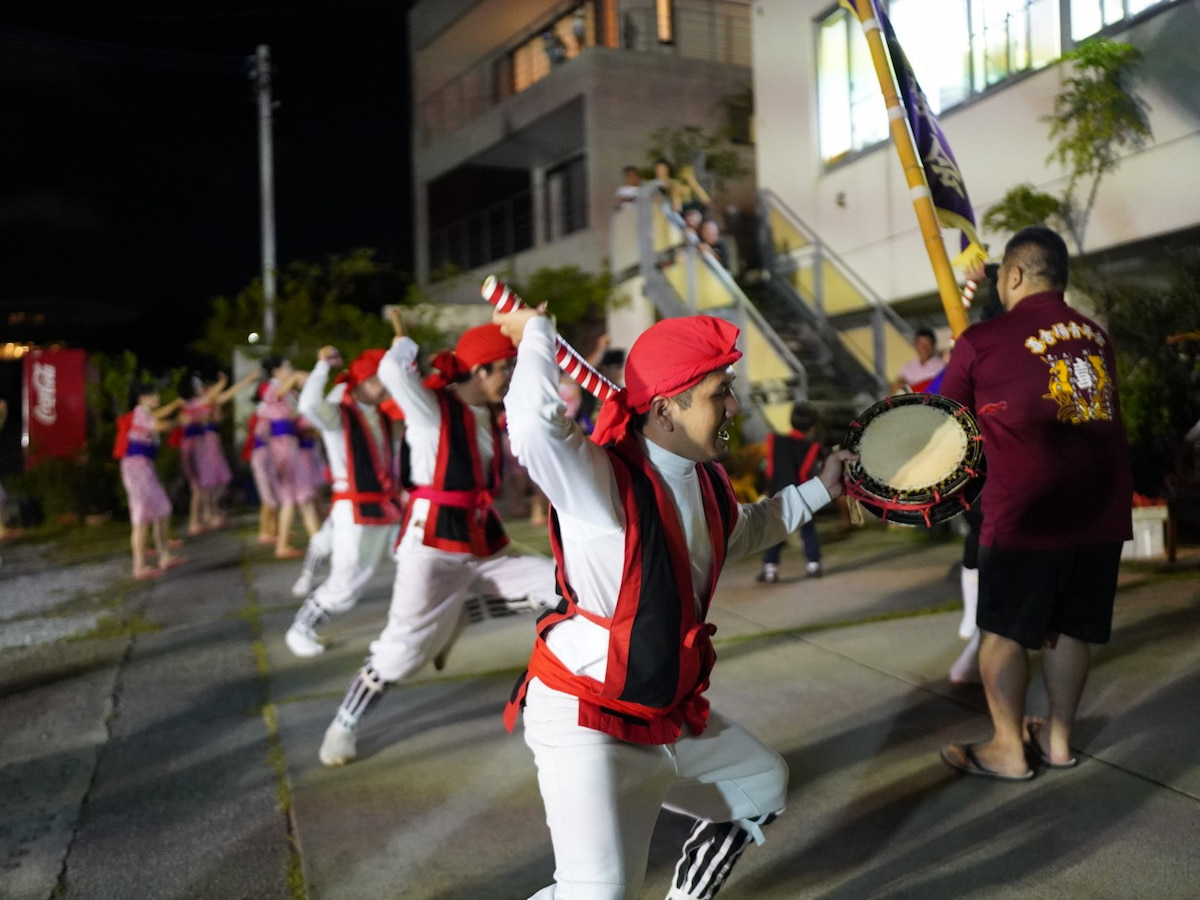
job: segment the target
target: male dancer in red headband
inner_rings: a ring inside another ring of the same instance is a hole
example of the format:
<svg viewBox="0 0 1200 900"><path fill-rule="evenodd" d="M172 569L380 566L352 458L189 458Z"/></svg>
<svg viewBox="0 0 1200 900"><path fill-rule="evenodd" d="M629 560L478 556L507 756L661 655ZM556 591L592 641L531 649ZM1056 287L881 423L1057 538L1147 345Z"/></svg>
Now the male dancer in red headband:
<svg viewBox="0 0 1200 900"><path fill-rule="evenodd" d="M386 685L404 679L447 652L463 624L465 602L474 595L525 598L531 607L554 605L554 561L544 556L519 554L510 544L490 496L501 484L501 437L495 412L508 391L515 349L495 325L489 324L465 331L453 351L443 351L431 360L435 373L423 383L417 364L418 345L407 337L397 337L379 365L379 377L404 412L413 490L395 553L397 568L388 621L325 734L319 755L325 766L345 765L357 756L356 729L361 716Z"/></svg>
<svg viewBox="0 0 1200 900"><path fill-rule="evenodd" d="M356 604L385 550L393 545L402 511L393 477L395 452L389 420L379 408L387 393L376 372L385 351L369 350L360 355L337 380L337 385L326 395L325 390L331 366L340 364L338 352L328 345L320 350L318 362L310 373L299 396L298 411L322 433L333 481L331 568L329 577L304 601L286 635L286 644L296 656L312 657L325 651L315 629L327 616L348 611Z"/></svg>
<svg viewBox="0 0 1200 900"><path fill-rule="evenodd" d="M814 511L840 493L845 450L831 453L820 476L754 504L739 505L719 461L728 453L728 424L739 408L732 390L738 328L707 315L665 320L651 327L634 343L626 362L626 387L603 405L592 441L565 417L558 395L553 323L535 310L523 309L494 319L521 349L506 407L513 451L551 501L551 531L563 601L542 618L527 674L505 714L511 729L523 703L526 741L534 755L554 848L556 884L534 895L539 900L565 896L620 900L640 896L654 823L661 806L696 817L668 898L709 898L716 894L750 839L762 842L761 828L784 809L788 771L781 757L736 724L714 712L703 695L715 657L707 613L724 560L761 551L811 519Z"/></svg>

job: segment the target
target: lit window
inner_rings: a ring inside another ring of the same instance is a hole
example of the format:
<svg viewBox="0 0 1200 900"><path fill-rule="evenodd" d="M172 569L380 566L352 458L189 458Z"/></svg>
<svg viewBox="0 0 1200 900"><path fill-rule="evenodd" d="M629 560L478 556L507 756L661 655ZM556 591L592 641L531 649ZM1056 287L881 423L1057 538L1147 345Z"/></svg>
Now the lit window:
<svg viewBox="0 0 1200 900"><path fill-rule="evenodd" d="M656 0L656 16L657 38L660 43L672 43L674 39L673 0Z"/></svg>
<svg viewBox="0 0 1200 900"><path fill-rule="evenodd" d="M889 18L932 110L936 114L965 100L970 94L970 32L967 22L967 6L960 0L892 0Z"/></svg>
<svg viewBox="0 0 1200 900"><path fill-rule="evenodd" d="M829 161L886 139L888 129L886 110L868 48L858 21L845 10L840 9L820 22L818 38L818 95L820 142L823 159Z"/></svg>
<svg viewBox="0 0 1200 900"><path fill-rule="evenodd" d="M1125 19L1139 14L1152 7L1163 4L1169 0L1070 0L1071 32L1073 40L1079 41Z"/></svg>
<svg viewBox="0 0 1200 900"><path fill-rule="evenodd" d="M1051 64L1061 55L1060 4L1072 0L890 0L887 14L933 112L938 114L1013 76ZM818 93L821 152L827 162L887 138L886 112L860 24L849 11L839 8L818 22ZM1122 0L1127 4L1148 4L1152 0ZM1096 4L1115 0L1090 0Z"/></svg>
<svg viewBox="0 0 1200 900"><path fill-rule="evenodd" d="M1058 0L987 0L971 3L971 35L974 91L979 92L1022 72L1043 67L1061 56Z"/></svg>

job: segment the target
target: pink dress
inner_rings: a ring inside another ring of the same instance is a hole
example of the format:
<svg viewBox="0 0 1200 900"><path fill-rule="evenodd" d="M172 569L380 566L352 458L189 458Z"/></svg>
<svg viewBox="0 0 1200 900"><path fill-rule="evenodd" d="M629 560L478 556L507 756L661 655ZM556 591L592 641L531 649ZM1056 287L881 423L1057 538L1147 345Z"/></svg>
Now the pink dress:
<svg viewBox="0 0 1200 900"><path fill-rule="evenodd" d="M128 434L128 445L125 456L120 461L121 478L127 494L131 522L136 525L149 523L169 516L172 510L171 503L158 477L155 464L159 443L159 436L155 428L156 422L152 413L144 407L138 405L133 412L132 422Z"/></svg>
<svg viewBox="0 0 1200 900"><path fill-rule="evenodd" d="M192 489L204 489L223 486L233 479L221 445L219 432L213 420L215 408L201 398L195 398L186 402L183 408L184 436L181 451L181 461L184 472Z"/></svg>
<svg viewBox="0 0 1200 900"><path fill-rule="evenodd" d="M320 441L319 434L306 419L301 416L298 420L300 454L302 477L311 491L310 498L316 494L322 487L330 483L326 471L326 464Z"/></svg>
<svg viewBox="0 0 1200 900"><path fill-rule="evenodd" d="M272 509L279 506L279 489L269 447L270 437L270 424L263 416L261 402L256 409L256 422L250 459L250 464L260 502L264 506Z"/></svg>
<svg viewBox="0 0 1200 900"><path fill-rule="evenodd" d="M313 490L306 480L301 458L296 423L295 396L291 393L280 399L274 396L274 383L259 406L259 415L268 423L269 433L268 450L275 477L276 496L279 505L286 506L304 502L313 496Z"/></svg>

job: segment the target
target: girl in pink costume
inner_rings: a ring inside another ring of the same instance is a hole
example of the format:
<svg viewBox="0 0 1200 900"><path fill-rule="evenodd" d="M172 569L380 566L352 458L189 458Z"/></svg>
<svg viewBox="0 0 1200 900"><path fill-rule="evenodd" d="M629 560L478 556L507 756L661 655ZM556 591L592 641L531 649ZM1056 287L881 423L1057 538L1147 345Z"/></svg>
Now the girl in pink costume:
<svg viewBox="0 0 1200 900"><path fill-rule="evenodd" d="M156 577L167 569L179 564L183 560L173 556L166 535L166 525L172 510L171 503L158 477L155 465L161 433L171 430L173 423L168 419L182 403L178 399L161 406L158 389L149 383L134 387L135 407L118 421L118 434L113 456L120 460L121 477L127 495L131 525L131 545L134 577L140 579ZM155 549L158 555L158 567L147 566L145 545L148 533L152 534Z"/></svg>
<svg viewBox="0 0 1200 900"><path fill-rule="evenodd" d="M183 441L181 447L181 463L190 488L188 535L197 535L207 530L223 527L225 520L218 511L219 496L233 478L221 442L219 424L221 406L254 383L256 376L254 372L230 388L226 374L221 373L211 386L206 384L194 373L186 387L190 397L184 402L180 417L183 428Z"/></svg>
<svg viewBox="0 0 1200 900"><path fill-rule="evenodd" d="M315 509L314 490L309 480L305 477L298 436L295 388L303 383L307 373L294 370L289 360L268 357L262 364L264 372L270 379L263 390L258 412L260 419L267 422L270 436L267 444L270 462L274 470L276 497L278 504L278 528L276 540L276 557L284 559L301 557L304 551L290 546L289 539L296 508L300 508L303 524L310 537L319 530L320 522Z"/></svg>

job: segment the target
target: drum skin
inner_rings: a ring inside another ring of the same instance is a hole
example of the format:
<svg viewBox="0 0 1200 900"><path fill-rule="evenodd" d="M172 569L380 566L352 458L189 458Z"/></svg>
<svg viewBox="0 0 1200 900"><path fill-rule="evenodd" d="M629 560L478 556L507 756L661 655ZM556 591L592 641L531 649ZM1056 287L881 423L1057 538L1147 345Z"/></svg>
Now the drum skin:
<svg viewBox="0 0 1200 900"><path fill-rule="evenodd" d="M888 397L867 409L851 423L843 446L860 457L847 465L845 475L846 492L871 513L888 523L928 527L948 520L976 504L986 476L986 462L978 424L968 408L950 399L936 394L910 393Z"/></svg>

